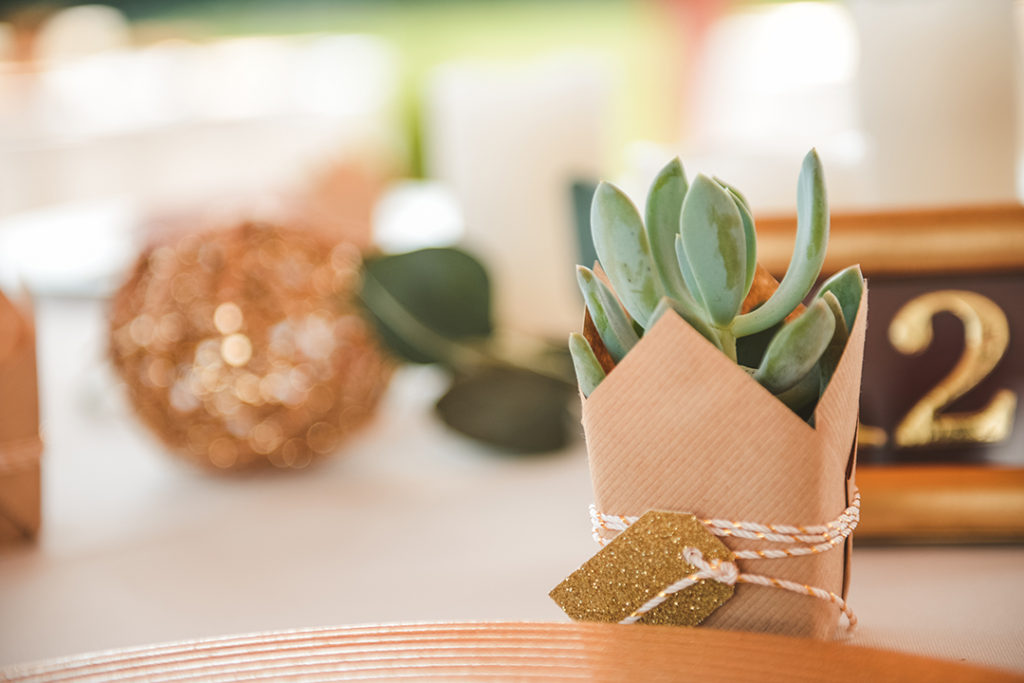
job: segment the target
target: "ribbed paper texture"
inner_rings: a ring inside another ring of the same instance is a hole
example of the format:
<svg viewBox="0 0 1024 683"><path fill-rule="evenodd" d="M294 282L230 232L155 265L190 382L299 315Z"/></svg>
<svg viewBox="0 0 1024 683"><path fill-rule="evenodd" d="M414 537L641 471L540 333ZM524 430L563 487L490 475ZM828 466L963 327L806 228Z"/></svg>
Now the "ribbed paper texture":
<svg viewBox="0 0 1024 683"><path fill-rule="evenodd" d="M584 402L582 414L597 509L608 514L638 516L651 509L672 510L708 517L773 524L818 525L834 519L851 503L861 370L867 307L865 294L843 356L816 410L816 427L811 427L674 313L665 314ZM839 620L839 609L825 601L772 588L738 584L735 597L704 621L706 626L823 638L831 637ZM786 579L843 594L847 585L849 542L846 547L811 556L769 560L742 560L741 571ZM731 538L725 540L732 550L766 547L763 543Z"/></svg>

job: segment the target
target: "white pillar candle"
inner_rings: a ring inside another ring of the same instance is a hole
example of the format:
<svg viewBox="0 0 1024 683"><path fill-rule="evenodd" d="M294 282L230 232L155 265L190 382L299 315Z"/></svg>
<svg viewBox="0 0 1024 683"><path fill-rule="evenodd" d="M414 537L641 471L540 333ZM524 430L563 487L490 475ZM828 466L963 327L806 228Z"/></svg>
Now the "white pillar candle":
<svg viewBox="0 0 1024 683"><path fill-rule="evenodd" d="M1013 3L1009 0L854 0L850 5L860 36L859 100L861 113L871 149L871 169L876 203L882 206L945 205L1015 201L1015 100Z"/></svg>
<svg viewBox="0 0 1024 683"><path fill-rule="evenodd" d="M498 324L518 332L561 337L580 325L583 303L576 289L574 269L578 254L570 187L574 179L599 177L604 169L607 118L610 96L609 70L601 59L555 57L519 66L476 63L451 64L438 69L429 85L425 127L428 172L451 187L462 210L465 224L465 246L485 262L492 276Z"/></svg>

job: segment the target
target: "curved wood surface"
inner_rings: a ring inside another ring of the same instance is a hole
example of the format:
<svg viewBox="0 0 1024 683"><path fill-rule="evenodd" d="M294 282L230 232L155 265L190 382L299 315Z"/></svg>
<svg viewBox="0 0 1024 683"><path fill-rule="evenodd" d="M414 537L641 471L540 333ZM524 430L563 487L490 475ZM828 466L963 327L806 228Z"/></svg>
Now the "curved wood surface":
<svg viewBox="0 0 1024 683"><path fill-rule="evenodd" d="M13 667L0 673L2 679L16 681L227 681L250 680L301 681L355 680L622 681L873 681L1000 681L1023 680L1006 673L927 658L847 645L760 634L662 626L625 626L606 624L505 623L441 623L327 628L208 639L91 654Z"/></svg>

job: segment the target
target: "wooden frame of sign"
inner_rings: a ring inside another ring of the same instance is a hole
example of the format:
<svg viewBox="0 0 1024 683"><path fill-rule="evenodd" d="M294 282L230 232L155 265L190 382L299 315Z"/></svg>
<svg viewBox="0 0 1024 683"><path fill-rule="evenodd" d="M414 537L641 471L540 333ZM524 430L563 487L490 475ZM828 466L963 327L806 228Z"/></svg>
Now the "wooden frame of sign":
<svg viewBox="0 0 1024 683"><path fill-rule="evenodd" d="M823 272L827 275L846 265L859 262L869 282L869 312L862 395L857 482L863 495L862 520L856 538L876 542L1024 542L1024 206L1005 206L863 213L833 213L829 253ZM791 253L796 220L791 217L758 217L759 261L780 277L785 272Z"/></svg>

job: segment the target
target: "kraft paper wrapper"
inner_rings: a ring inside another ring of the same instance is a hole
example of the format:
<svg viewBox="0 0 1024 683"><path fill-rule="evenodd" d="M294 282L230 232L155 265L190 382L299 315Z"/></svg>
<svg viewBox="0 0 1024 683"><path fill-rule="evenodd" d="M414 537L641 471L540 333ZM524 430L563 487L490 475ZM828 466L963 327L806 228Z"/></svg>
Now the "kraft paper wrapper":
<svg viewBox="0 0 1024 683"><path fill-rule="evenodd" d="M816 409L815 427L810 426L671 311L662 317L583 403L583 419L596 507L605 514L638 516L651 509L689 512L703 518L721 518L770 524L818 525L834 519L852 502L859 398L867 304L866 291L839 365ZM704 626L821 638L831 638L838 624L839 608L823 600L774 588L737 584L735 596L706 620ZM779 559L739 561L741 571L796 581L845 596L850 574L850 540L845 545L817 555ZM724 541L732 550L777 547L760 542L725 537Z"/></svg>
<svg viewBox="0 0 1024 683"><path fill-rule="evenodd" d="M40 524L40 457L42 446L39 436L38 394L37 389L35 335L29 311L20 311L0 292L0 545L32 538L36 535Z"/></svg>

